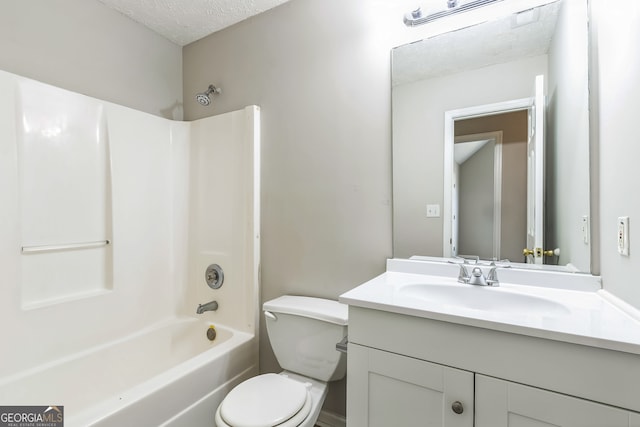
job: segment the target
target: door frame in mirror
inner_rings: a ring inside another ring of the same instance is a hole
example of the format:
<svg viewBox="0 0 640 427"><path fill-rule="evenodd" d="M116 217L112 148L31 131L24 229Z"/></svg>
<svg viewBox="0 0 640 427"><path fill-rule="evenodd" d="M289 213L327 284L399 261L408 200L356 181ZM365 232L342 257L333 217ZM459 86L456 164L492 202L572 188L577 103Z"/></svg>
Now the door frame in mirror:
<svg viewBox="0 0 640 427"><path fill-rule="evenodd" d="M489 104L446 111L444 117L444 176L443 199L443 257L448 258L453 256L451 247L452 239L452 202L453 194L452 183L453 179L452 174L454 162L455 121L458 120L504 113L523 110L528 110L532 104L532 98L523 98L519 99Z"/></svg>
<svg viewBox="0 0 640 427"><path fill-rule="evenodd" d="M468 142L488 140L494 144L493 154L493 219L492 254L493 258L499 259L501 240L502 206L502 150L503 130L464 135L454 137L454 143L459 144ZM452 232L451 246L457 246L458 250L460 246L460 232L454 233L456 228L454 223L460 224L459 205L459 198L457 201L455 194L460 198L461 184L458 176L458 179L452 179L451 189L452 195L452 211L450 217L452 224L451 228ZM456 256L459 251L452 251L452 255ZM454 146L454 159L455 157L455 144ZM452 176L455 175L455 167ZM462 164L458 164L460 169Z"/></svg>

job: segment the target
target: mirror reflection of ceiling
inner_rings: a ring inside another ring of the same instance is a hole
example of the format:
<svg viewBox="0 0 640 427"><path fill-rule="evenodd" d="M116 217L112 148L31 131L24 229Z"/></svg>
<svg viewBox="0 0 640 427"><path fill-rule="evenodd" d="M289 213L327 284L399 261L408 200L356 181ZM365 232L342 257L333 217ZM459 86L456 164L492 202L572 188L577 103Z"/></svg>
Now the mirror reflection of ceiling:
<svg viewBox="0 0 640 427"><path fill-rule="evenodd" d="M493 21L436 36L429 39L429 43L413 43L394 50L392 85L395 86L425 79L483 67L547 53L555 29L560 2L555 2L539 8Z"/></svg>
<svg viewBox="0 0 640 427"><path fill-rule="evenodd" d="M511 112L488 115L479 117L462 119L455 122L454 133L455 138L454 151L454 161L458 164L462 164L472 156L491 140L487 139L477 139L477 135L485 135L492 132L500 131L502 134L502 144L515 143L526 143L527 138L528 120L528 114L526 110L520 110Z"/></svg>
<svg viewBox="0 0 640 427"><path fill-rule="evenodd" d="M484 140L471 141L467 141L460 143L456 143L455 148L454 156L454 160L456 164L460 165L466 162L470 158L474 155L485 145L492 140L486 139Z"/></svg>
<svg viewBox="0 0 640 427"><path fill-rule="evenodd" d="M519 110L510 112L494 114L479 117L467 118L455 121L455 131L456 142L465 135L470 135L496 131L503 131L503 143L518 142L526 142L527 138L528 120L528 114L526 110Z"/></svg>

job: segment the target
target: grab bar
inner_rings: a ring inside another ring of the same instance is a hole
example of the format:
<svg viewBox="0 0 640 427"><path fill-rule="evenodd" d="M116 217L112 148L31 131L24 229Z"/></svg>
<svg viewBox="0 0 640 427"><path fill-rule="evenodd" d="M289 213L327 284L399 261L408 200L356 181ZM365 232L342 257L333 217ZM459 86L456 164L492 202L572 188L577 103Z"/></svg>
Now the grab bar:
<svg viewBox="0 0 640 427"><path fill-rule="evenodd" d="M23 246L21 247L21 251L23 254L30 253L49 252L54 251L65 250L84 249L97 247L109 245L111 242L107 239L104 240L87 242L72 243L53 245L45 245Z"/></svg>

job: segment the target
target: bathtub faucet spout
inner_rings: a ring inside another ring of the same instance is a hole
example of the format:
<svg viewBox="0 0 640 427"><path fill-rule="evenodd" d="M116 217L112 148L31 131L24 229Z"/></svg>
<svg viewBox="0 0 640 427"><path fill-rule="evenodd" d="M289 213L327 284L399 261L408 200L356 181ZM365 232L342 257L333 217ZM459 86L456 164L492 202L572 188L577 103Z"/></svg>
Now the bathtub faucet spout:
<svg viewBox="0 0 640 427"><path fill-rule="evenodd" d="M206 311L214 311L218 309L218 305L217 301L213 301L203 304L199 304L197 310L197 314L201 314L205 312Z"/></svg>

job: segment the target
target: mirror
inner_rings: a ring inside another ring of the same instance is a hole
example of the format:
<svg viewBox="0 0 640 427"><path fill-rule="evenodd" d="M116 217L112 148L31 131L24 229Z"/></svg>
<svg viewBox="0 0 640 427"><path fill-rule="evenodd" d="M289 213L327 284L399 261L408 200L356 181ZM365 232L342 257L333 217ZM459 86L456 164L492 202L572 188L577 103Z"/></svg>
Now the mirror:
<svg viewBox="0 0 640 427"><path fill-rule="evenodd" d="M512 262L567 266L572 271L589 272L591 263L590 239L588 41L588 0L557 0L528 10L398 47L392 50L393 210L393 257L405 258L413 256L448 257L456 254L477 255L484 259L508 259ZM537 172L532 160L535 135L541 136ZM536 81L544 79L538 105L534 106ZM542 243L527 242L527 234L539 234ZM523 255L524 248L535 252L528 256Z"/></svg>

